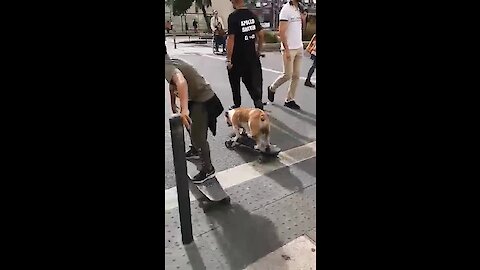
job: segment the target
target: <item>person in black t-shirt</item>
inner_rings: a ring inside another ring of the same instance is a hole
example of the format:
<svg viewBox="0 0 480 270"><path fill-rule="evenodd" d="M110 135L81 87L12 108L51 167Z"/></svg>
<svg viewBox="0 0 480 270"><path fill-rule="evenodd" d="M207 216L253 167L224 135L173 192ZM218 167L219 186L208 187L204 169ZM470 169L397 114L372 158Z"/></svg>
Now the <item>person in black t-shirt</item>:
<svg viewBox="0 0 480 270"><path fill-rule="evenodd" d="M227 66L229 79L232 90L234 104L229 108L231 109L240 107L241 103L240 86L240 78L243 81L253 101L256 108L263 109L262 94L262 84L263 84L261 64L259 58L263 45L263 32L259 21L256 15L245 7L244 0L231 0L234 7L235 11L230 14L228 18L227 60Z"/></svg>

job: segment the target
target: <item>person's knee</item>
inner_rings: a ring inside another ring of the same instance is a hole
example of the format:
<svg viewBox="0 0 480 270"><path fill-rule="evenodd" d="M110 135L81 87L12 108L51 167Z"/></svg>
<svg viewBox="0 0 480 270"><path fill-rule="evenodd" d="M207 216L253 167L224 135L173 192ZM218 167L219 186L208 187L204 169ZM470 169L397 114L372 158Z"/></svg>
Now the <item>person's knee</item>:
<svg viewBox="0 0 480 270"><path fill-rule="evenodd" d="M282 77L284 80L288 80L292 79L292 74L291 72L288 72L284 73Z"/></svg>
<svg viewBox="0 0 480 270"><path fill-rule="evenodd" d="M202 152L207 153L209 150L209 146L207 141L202 139L203 140L201 140L197 142L199 150L200 148Z"/></svg>

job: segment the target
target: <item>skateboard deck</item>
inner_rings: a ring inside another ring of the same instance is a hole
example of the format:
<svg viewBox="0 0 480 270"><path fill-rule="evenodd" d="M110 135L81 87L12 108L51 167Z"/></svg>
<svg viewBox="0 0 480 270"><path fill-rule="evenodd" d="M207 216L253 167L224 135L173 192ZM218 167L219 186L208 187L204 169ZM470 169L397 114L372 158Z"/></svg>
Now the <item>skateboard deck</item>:
<svg viewBox="0 0 480 270"><path fill-rule="evenodd" d="M217 177L213 177L200 184L194 184L200 191L206 197L211 201L216 202L221 201L226 198L229 197L216 178Z"/></svg>
<svg viewBox="0 0 480 270"><path fill-rule="evenodd" d="M190 189L192 193L197 199L199 203L200 208L205 212L213 207L217 204L221 204L228 205L230 204L230 198L229 196L222 187L218 181L216 177L213 177L200 184L195 184L190 181L189 183Z"/></svg>
<svg viewBox="0 0 480 270"><path fill-rule="evenodd" d="M230 198L218 181L218 180L215 176L211 178L200 184L195 184L191 181L189 182L190 190L199 202L201 208L206 211L215 205L211 205L220 203L226 205L230 204Z"/></svg>
<svg viewBox="0 0 480 270"><path fill-rule="evenodd" d="M225 144L228 149L232 149L237 145L241 145L255 151L259 153L264 157L276 157L281 151L281 149L277 146L271 144L268 148L267 146L267 151L263 151L254 148L256 144L255 140L254 140L246 135L241 135L236 142L232 141L232 138L236 135L232 134L231 139L227 140ZM263 160L262 157L261 160Z"/></svg>

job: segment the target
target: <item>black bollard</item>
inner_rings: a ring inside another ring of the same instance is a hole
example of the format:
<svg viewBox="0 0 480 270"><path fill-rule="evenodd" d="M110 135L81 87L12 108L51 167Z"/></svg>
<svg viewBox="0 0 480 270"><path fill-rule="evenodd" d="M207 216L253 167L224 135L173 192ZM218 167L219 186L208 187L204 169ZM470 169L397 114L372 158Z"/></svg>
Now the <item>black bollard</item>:
<svg viewBox="0 0 480 270"><path fill-rule="evenodd" d="M173 33L174 45L174 49L177 49L176 38L176 32L174 29Z"/></svg>
<svg viewBox="0 0 480 270"><path fill-rule="evenodd" d="M193 240L191 217L190 201L189 194L189 177L187 174L187 169L185 153L184 128L179 114L174 114L169 120L170 124L174 166L175 171L177 194L179 209L182 240L183 244L190 244Z"/></svg>

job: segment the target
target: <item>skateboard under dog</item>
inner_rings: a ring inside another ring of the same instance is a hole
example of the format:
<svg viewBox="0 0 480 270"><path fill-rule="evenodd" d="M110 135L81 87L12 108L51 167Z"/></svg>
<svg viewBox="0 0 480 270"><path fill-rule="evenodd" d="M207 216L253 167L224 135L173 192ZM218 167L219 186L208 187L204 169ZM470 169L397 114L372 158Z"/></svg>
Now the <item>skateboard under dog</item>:
<svg viewBox="0 0 480 270"><path fill-rule="evenodd" d="M191 191L196 197L200 204L200 208L205 212L209 210L213 207L219 204L226 205L230 205L230 198L229 196L222 187L215 176L199 184L195 184L190 181Z"/></svg>
<svg viewBox="0 0 480 270"><path fill-rule="evenodd" d="M232 134L231 138L225 142L225 146L229 149L233 149L237 146L243 146L260 153L259 162L263 162L269 159L270 158L276 158L281 151L281 150L278 146L270 144L271 145L267 146L266 151L263 151L255 148L256 143L255 140L249 137L243 132L242 132L240 136L237 140L238 141L233 141L233 136L234 138L235 134Z"/></svg>

